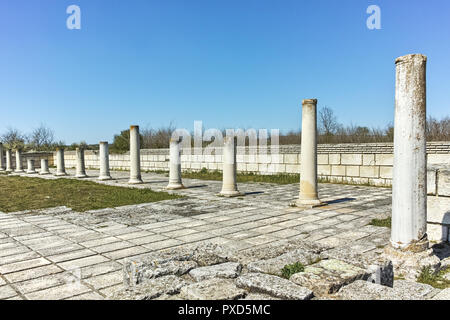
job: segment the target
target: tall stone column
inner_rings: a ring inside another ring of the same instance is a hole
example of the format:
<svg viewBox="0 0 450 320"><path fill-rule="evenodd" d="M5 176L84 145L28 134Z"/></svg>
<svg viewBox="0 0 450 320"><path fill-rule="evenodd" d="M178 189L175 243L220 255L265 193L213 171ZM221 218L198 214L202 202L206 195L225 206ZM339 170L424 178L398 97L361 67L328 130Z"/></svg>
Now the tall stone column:
<svg viewBox="0 0 450 320"><path fill-rule="evenodd" d="M109 147L108 142L100 142L99 145L99 150L100 170L100 174L98 179L101 180L108 180L112 179L110 175L109 160Z"/></svg>
<svg viewBox="0 0 450 320"><path fill-rule="evenodd" d="M67 175L66 171L65 170L64 153L64 149L62 148L57 148L56 151L56 160L57 170L55 174L55 176L63 176Z"/></svg>
<svg viewBox="0 0 450 320"><path fill-rule="evenodd" d="M32 174L36 173L34 161L34 159L28 158L27 161L27 169L26 173L28 174Z"/></svg>
<svg viewBox="0 0 450 320"><path fill-rule="evenodd" d="M172 138L170 141L170 152L169 183L166 189L172 190L185 188L183 184L182 185L181 168L181 138L175 139Z"/></svg>
<svg viewBox="0 0 450 320"><path fill-rule="evenodd" d="M237 172L236 163L236 140L234 136L227 136L224 138L223 155L223 182L222 189L219 195L227 197L232 197L244 195L238 191L237 185L236 170Z"/></svg>
<svg viewBox="0 0 450 320"><path fill-rule="evenodd" d="M15 172L18 173L23 173L24 171L22 165L22 160L21 153L19 149L17 149L16 152L16 167Z"/></svg>
<svg viewBox="0 0 450 320"><path fill-rule="evenodd" d="M130 184L138 184L143 183L141 176L140 165L140 143L139 126L135 126L131 125L130 128L130 178L128 182Z"/></svg>
<svg viewBox="0 0 450 320"><path fill-rule="evenodd" d="M11 172L13 171L12 168L12 156L11 151L10 149L6 149L6 170L7 172Z"/></svg>
<svg viewBox="0 0 450 320"><path fill-rule="evenodd" d="M84 150L83 148L76 148L76 156L77 160L76 167L76 173L75 177L78 178L85 178L87 177L85 169L85 165Z"/></svg>
<svg viewBox="0 0 450 320"><path fill-rule="evenodd" d="M5 163L3 149L3 145L4 144L0 143L0 171L5 171Z"/></svg>
<svg viewBox="0 0 450 320"><path fill-rule="evenodd" d="M317 118L316 114L317 108L317 99L307 99L302 101L302 119L301 142L300 186L299 198L297 201L297 206L303 206L314 207L322 204L318 197L317 176Z"/></svg>
<svg viewBox="0 0 450 320"><path fill-rule="evenodd" d="M427 230L427 208L426 127L426 57L420 54L413 54L400 57L396 59L396 81L395 104L394 135L394 156L392 198L392 219L391 244L394 248L417 251L428 249Z"/></svg>
<svg viewBox="0 0 450 320"><path fill-rule="evenodd" d="M45 175L50 174L49 168L48 165L48 159L41 159L41 166L39 174L41 175Z"/></svg>

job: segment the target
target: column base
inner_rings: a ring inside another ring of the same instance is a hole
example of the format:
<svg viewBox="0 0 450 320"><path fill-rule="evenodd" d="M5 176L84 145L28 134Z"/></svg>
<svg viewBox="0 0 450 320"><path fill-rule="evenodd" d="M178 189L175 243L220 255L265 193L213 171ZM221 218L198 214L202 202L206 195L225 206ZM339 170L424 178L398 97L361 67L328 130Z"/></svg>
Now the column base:
<svg viewBox="0 0 450 320"><path fill-rule="evenodd" d="M25 173L25 171L23 170L15 170L14 173Z"/></svg>
<svg viewBox="0 0 450 320"><path fill-rule="evenodd" d="M128 184L141 184L143 183L142 179L130 179L128 182Z"/></svg>
<svg viewBox="0 0 450 320"><path fill-rule="evenodd" d="M0 170L1 172L6 171L4 168L0 168Z"/></svg>
<svg viewBox="0 0 450 320"><path fill-rule="evenodd" d="M110 176L100 176L99 175L98 180L104 181L108 180L112 180L112 177Z"/></svg>
<svg viewBox="0 0 450 320"><path fill-rule="evenodd" d="M48 175L51 173L48 171L46 172L39 172L39 175Z"/></svg>
<svg viewBox="0 0 450 320"><path fill-rule="evenodd" d="M78 174L74 176L77 178L85 178L89 177L85 174Z"/></svg>
<svg viewBox="0 0 450 320"><path fill-rule="evenodd" d="M29 174L33 174L37 173L35 170L31 171L27 170L26 173Z"/></svg>
<svg viewBox="0 0 450 320"><path fill-rule="evenodd" d="M240 192L236 190L237 191L221 191L217 196L223 197L227 197L229 198L233 197L244 196L245 194Z"/></svg>
<svg viewBox="0 0 450 320"><path fill-rule="evenodd" d="M305 200L307 199L299 199L293 203L293 205L299 207L312 208L319 207L327 205L327 203L326 202L322 202L318 199L311 199Z"/></svg>
<svg viewBox="0 0 450 320"><path fill-rule="evenodd" d="M54 176L67 176L68 174L64 172L65 173L55 173Z"/></svg>
<svg viewBox="0 0 450 320"><path fill-rule="evenodd" d="M404 244L392 241L392 238L390 241L390 247L394 250L398 251L399 252L411 252L415 253L422 252L428 250L429 246L429 243L427 234L425 234L423 238L420 240L410 242L412 243Z"/></svg>
<svg viewBox="0 0 450 320"><path fill-rule="evenodd" d="M185 189L185 186L183 184L179 183L169 183L167 187L165 188L168 190L172 190Z"/></svg>

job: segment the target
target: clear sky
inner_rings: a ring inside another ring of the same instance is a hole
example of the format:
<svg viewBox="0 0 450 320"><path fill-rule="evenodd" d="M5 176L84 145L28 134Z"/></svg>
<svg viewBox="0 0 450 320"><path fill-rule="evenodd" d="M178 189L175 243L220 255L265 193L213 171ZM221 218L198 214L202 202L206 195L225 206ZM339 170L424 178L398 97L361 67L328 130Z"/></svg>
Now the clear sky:
<svg viewBox="0 0 450 320"><path fill-rule="evenodd" d="M340 123L382 127L393 121L395 72L394 58L411 53L422 53L428 56L427 76L428 114L439 118L450 114L450 0L309 0L38 0L0 0L0 133L10 126L29 132L43 122L54 130L57 138L69 144L83 140L89 143L112 139L113 135L133 124L156 127L165 126L171 122L177 127L193 130L193 120L202 120L205 128L260 128L288 130L300 128L301 99L317 97L319 106L327 106L334 109ZM66 8L73 3L81 8L81 30L68 30ZM366 8L373 3L381 8L381 30L368 30Z"/></svg>

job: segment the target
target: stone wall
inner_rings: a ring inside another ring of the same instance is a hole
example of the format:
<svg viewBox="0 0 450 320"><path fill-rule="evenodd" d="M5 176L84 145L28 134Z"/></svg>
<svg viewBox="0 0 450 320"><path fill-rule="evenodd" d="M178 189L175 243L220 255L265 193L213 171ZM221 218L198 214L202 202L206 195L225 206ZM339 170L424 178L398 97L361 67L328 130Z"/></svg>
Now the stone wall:
<svg viewBox="0 0 450 320"><path fill-rule="evenodd" d="M433 166L427 170L427 190L428 194L427 201L427 232L430 240L439 241L450 241L450 169L440 166Z"/></svg>
<svg viewBox="0 0 450 320"><path fill-rule="evenodd" d="M26 153L22 153L22 169L23 167L25 171L27 167L27 159L31 158L35 161L34 165L36 169L39 169L41 165L41 159L48 159L48 161L49 167L54 166L54 159L56 159L54 153L50 152L30 152ZM16 151L12 152L12 163L11 163L13 170L16 168L16 159L15 152ZM3 154L4 160L5 166L6 164L6 158L5 154Z"/></svg>
<svg viewBox="0 0 450 320"><path fill-rule="evenodd" d="M393 147L392 143L374 143L372 144L356 144L318 145L318 173L321 178L333 182L345 182L387 186L392 185ZM250 172L259 174L300 173L300 145L284 145L279 147L278 153L270 148L259 148L259 155L256 154L257 148L238 148L237 161L237 171L242 172ZM181 154L182 170L198 171L204 168L211 170L221 170L222 166L221 148L214 148L204 149L201 155L200 150L192 148L189 155ZM141 169L152 171L169 171L169 149L141 149ZM450 165L450 142L432 142L427 145L429 165ZM129 170L129 153L123 154L110 154L110 169L115 170ZM99 168L99 160L98 151L85 151L85 162L87 168ZM68 168L76 166L76 160L75 151L65 151L65 164Z"/></svg>

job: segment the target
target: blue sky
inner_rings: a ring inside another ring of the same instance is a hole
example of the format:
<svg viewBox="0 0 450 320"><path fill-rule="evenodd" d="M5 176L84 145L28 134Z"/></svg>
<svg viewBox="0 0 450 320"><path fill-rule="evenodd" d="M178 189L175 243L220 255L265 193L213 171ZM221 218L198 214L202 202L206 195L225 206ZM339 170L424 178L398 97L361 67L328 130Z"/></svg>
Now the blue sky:
<svg viewBox="0 0 450 320"><path fill-rule="evenodd" d="M112 139L113 135L133 124L156 127L172 124L193 131L193 120L202 120L205 128L277 128L283 131L300 128L301 99L317 97L319 106L328 106L334 110L340 123L382 127L393 121L395 72L394 58L411 53L422 53L428 56L427 76L428 114L439 118L450 114L450 0L339 0L292 0L163 0L38 0L0 0L0 132L11 126L27 132L43 123L54 129L58 139L70 143L84 140L90 143ZM66 26L66 8L73 4L81 7L81 30L68 30ZM373 3L381 8L381 30L368 30L366 8Z"/></svg>

